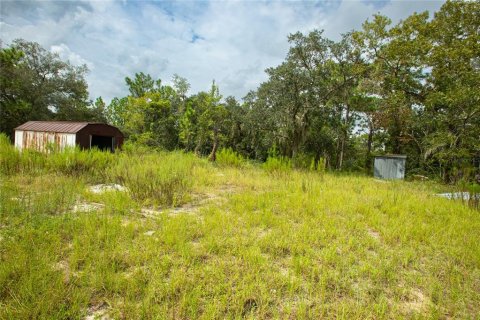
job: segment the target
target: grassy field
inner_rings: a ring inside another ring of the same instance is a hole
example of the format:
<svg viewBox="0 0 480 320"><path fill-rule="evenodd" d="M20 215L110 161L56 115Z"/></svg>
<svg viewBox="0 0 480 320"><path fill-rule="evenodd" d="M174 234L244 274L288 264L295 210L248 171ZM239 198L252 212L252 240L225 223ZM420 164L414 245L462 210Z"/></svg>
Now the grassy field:
<svg viewBox="0 0 480 320"><path fill-rule="evenodd" d="M189 154L151 152L142 150L111 154L73 151L61 154L16 153L3 142L0 150L0 319L198 319L305 319L338 318L344 319L447 318L478 319L480 315L480 212L458 202L433 196L444 187L431 183L378 181L368 177L288 170L272 170L240 161L220 160L216 165ZM97 192L90 187L101 183L118 184L128 189Z"/></svg>

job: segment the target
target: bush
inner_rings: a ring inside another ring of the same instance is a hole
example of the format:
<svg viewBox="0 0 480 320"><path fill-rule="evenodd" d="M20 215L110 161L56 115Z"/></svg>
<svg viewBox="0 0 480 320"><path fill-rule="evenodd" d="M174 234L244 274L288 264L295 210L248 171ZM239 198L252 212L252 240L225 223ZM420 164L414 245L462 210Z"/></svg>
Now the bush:
<svg viewBox="0 0 480 320"><path fill-rule="evenodd" d="M241 155L229 148L225 149L222 149L217 153L216 162L218 165L223 166L242 167L245 163L245 160Z"/></svg>
<svg viewBox="0 0 480 320"><path fill-rule="evenodd" d="M264 170L265 170L270 174L277 175L286 173L291 171L292 167L292 165L291 160L285 157L277 157L269 156L266 161L263 165Z"/></svg>

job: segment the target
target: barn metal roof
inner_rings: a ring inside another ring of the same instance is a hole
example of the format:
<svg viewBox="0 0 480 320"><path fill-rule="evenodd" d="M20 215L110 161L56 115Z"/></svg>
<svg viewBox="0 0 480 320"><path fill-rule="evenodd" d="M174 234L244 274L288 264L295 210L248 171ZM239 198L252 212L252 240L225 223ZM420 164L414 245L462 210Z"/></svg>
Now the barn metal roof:
<svg viewBox="0 0 480 320"><path fill-rule="evenodd" d="M59 121L29 121L15 128L15 130L33 131L50 132L72 133L76 133L88 125L94 123L88 122L81 122Z"/></svg>

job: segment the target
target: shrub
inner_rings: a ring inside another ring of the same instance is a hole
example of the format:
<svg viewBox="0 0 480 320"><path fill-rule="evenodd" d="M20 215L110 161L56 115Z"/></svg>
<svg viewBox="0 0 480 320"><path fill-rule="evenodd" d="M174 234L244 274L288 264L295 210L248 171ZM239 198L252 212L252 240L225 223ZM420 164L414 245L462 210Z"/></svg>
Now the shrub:
<svg viewBox="0 0 480 320"><path fill-rule="evenodd" d="M221 166L241 167L245 164L245 160L241 155L234 151L230 148L220 150L217 154L216 163Z"/></svg>
<svg viewBox="0 0 480 320"><path fill-rule="evenodd" d="M265 170L270 174L277 175L286 173L291 171L292 167L292 165L291 160L285 157L278 157L269 156L266 161L263 165L264 170Z"/></svg>

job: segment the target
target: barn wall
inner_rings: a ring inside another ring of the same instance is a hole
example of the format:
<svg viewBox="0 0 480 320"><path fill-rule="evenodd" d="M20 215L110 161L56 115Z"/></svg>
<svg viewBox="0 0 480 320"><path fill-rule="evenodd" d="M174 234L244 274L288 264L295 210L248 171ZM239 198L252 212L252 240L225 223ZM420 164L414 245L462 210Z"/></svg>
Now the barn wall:
<svg viewBox="0 0 480 320"><path fill-rule="evenodd" d="M62 150L66 147L74 147L76 142L76 135L69 133L39 132L35 131L25 131L17 130L15 133L15 146L20 150L28 148L44 152L48 150L47 146L51 145Z"/></svg>

